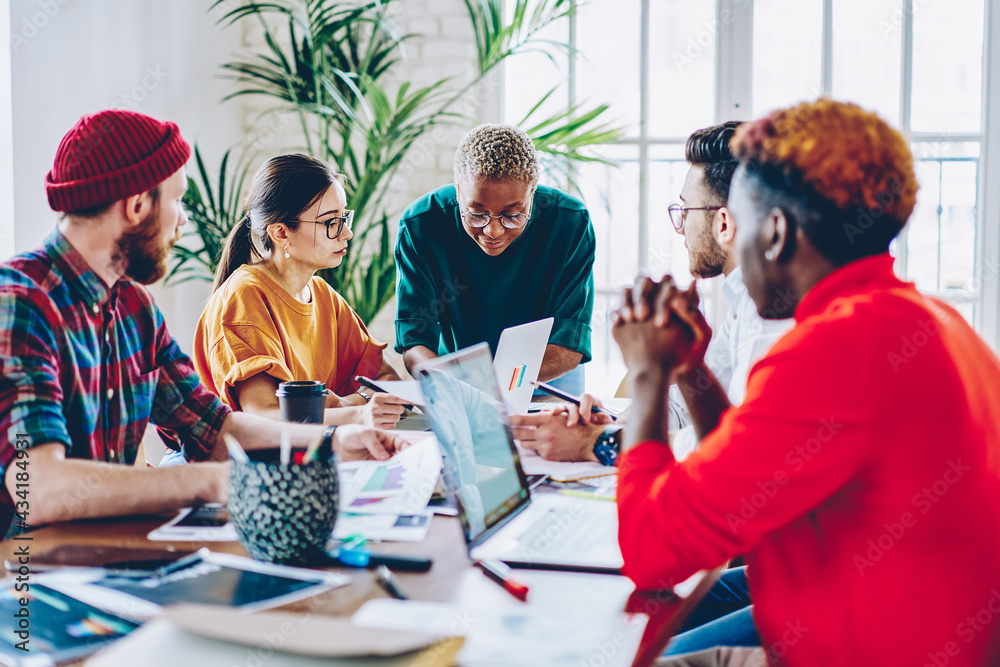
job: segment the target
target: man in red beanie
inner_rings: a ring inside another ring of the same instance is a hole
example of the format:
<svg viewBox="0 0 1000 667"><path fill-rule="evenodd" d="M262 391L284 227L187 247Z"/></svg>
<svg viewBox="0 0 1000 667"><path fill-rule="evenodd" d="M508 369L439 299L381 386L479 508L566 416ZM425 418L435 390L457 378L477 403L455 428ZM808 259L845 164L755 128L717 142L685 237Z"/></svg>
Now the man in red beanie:
<svg viewBox="0 0 1000 667"><path fill-rule="evenodd" d="M40 248L0 264L0 475L0 536L47 523L82 518L154 512L226 499L227 465L218 462L151 470L132 466L148 421L156 425L164 439L192 461L226 460L221 435L230 433L249 449L275 446L283 426L291 432L294 445L303 446L323 435L323 426L289 425L229 409L203 387L191 363L171 337L146 285L164 275L167 255L187 217L181 202L187 185L184 166L192 151L175 125L129 111L110 110L83 117L62 140L45 183L50 207L65 214ZM401 444L393 435L360 426L344 426L333 434L333 447L342 458L387 458Z"/></svg>

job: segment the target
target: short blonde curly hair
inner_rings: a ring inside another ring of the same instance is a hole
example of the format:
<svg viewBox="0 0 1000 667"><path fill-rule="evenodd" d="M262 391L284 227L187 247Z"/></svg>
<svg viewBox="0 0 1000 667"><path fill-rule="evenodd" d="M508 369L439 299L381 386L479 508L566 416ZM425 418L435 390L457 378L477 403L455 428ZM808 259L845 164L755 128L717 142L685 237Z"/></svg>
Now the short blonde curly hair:
<svg viewBox="0 0 1000 667"><path fill-rule="evenodd" d="M467 179L475 180L481 178L503 180L515 180L527 182L533 187L537 184L539 176L539 166L536 152L533 142L527 134L515 126L503 124L482 124L470 131L462 140L457 148L454 163L454 176L456 184Z"/></svg>

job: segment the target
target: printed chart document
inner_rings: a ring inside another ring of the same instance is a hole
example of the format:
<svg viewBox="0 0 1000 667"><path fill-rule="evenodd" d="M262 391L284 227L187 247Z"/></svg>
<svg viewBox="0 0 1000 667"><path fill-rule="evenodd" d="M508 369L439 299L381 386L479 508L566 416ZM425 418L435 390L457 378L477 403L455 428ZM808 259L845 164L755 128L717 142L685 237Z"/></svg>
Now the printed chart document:
<svg viewBox="0 0 1000 667"><path fill-rule="evenodd" d="M430 510L410 515L374 514L354 514L342 513L338 515L333 534L335 540L344 540L356 535L361 535L367 540L410 542L422 542L426 537L435 512Z"/></svg>
<svg viewBox="0 0 1000 667"><path fill-rule="evenodd" d="M337 467L340 478L340 511L355 514L377 514L410 515L423 512L426 508L439 478L442 464L442 454L436 438L427 436L386 461L355 461L342 463Z"/></svg>

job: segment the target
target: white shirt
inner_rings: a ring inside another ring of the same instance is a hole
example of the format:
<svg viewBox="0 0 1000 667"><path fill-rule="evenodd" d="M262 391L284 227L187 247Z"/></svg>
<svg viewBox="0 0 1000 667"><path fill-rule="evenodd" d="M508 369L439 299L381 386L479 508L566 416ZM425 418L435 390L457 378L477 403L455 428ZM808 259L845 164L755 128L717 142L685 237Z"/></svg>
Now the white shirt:
<svg viewBox="0 0 1000 667"><path fill-rule="evenodd" d="M727 392L730 402L738 406L745 398L746 384L749 371L794 324L794 319L776 320L765 320L760 317L743 281L741 267L736 267L724 280L722 291L728 309L723 323L713 331L713 336L706 351L705 362ZM670 389L670 412L671 428L679 428L671 443L675 458L680 461L687 457L697 446L698 440L680 390L673 385Z"/></svg>

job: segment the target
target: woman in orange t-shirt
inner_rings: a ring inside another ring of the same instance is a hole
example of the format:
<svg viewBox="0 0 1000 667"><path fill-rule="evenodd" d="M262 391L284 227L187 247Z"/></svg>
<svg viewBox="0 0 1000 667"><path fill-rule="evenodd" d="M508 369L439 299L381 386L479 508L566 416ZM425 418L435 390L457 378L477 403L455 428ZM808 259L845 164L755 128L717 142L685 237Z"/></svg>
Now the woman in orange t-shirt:
<svg viewBox="0 0 1000 667"><path fill-rule="evenodd" d="M213 293L198 324L194 342L194 362L205 384L232 408L280 419L279 405L275 394L279 381L321 380L331 392L323 421L328 424L358 423L391 429L403 413L403 401L389 394L366 394L354 380L356 374L393 381L399 378L383 356L384 345L371 337L359 317L336 291L314 273L321 269L336 267L344 260L352 234L353 211L346 210L346 195L339 175L327 164L300 153L275 157L265 163L256 174L247 197L246 215L229 234L216 275Z"/></svg>

